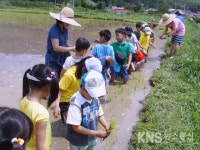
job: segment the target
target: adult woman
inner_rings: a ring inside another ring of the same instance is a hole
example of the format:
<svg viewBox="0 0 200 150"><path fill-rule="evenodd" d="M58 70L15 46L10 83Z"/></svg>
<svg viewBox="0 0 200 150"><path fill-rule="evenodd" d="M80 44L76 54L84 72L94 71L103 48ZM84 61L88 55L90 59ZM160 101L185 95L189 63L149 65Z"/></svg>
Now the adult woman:
<svg viewBox="0 0 200 150"><path fill-rule="evenodd" d="M180 19L176 18L176 15L174 14L170 14L164 13L159 23L159 25L164 26L165 26L165 30L164 31L159 38L161 39L165 39L171 36L172 36L171 41L170 55L172 59L173 57L176 53L178 51L179 47L183 40L183 38L185 34L185 26ZM168 34L168 29L171 29L171 33Z"/></svg>
<svg viewBox="0 0 200 150"><path fill-rule="evenodd" d="M50 16L56 19L56 23L50 28L49 33L47 39L47 44L46 48L47 50L45 58L45 63L51 67L55 72L56 73L56 77L59 78L61 70L66 58L70 55L69 51L74 51L75 49L75 47L70 45L68 41L68 31L67 27L70 25L78 26L82 26L80 24L76 22L73 18L74 16L74 10L68 7L64 7L61 11L60 13L51 13L50 11Z"/></svg>
<svg viewBox="0 0 200 150"><path fill-rule="evenodd" d="M26 144L29 140L32 134L33 126L32 121L22 112L21 111L14 108L4 107L0 107L0 149L3 150L25 150Z"/></svg>

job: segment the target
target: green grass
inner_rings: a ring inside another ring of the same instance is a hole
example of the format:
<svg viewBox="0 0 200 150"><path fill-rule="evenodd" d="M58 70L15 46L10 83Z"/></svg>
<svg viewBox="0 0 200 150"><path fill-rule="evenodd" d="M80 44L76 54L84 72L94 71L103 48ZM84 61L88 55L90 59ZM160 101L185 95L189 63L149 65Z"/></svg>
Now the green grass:
<svg viewBox="0 0 200 150"><path fill-rule="evenodd" d="M200 144L200 97L200 76L199 78L200 70L200 45L199 47L200 39L200 29L196 24L187 22L187 32L178 54L174 60L163 59L161 68L155 72L151 79L152 84L154 84L154 88L148 97L140 114L141 120L135 128L133 136L130 142L130 149L137 149L146 150L151 149L156 150L181 149L200 149L199 142ZM38 27L48 28L55 20L49 17L48 11L57 12L61 11L57 8L50 8L49 10L16 8L0 7L0 20L6 24L24 25ZM87 10L75 9L75 13L76 17L113 20L120 20L130 22L144 21L149 22L153 16L157 22L161 15L150 15L142 13L136 13L123 15L117 14L112 14L105 12ZM141 143L138 142L138 134L147 133L143 138L148 137ZM126 93L122 86L117 90L121 95L116 94L116 96L122 96L122 99ZM185 141L174 135L180 136L181 135L186 137ZM147 141L150 135L152 141L148 142ZM163 139L168 137L170 137L171 134L171 139ZM166 47L170 46L168 43ZM172 137L173 134L176 138ZM109 101L112 101L111 97Z"/></svg>
<svg viewBox="0 0 200 150"><path fill-rule="evenodd" d="M157 22L158 22L160 18L161 14L158 13L154 14L150 14L142 12L136 13L129 13L125 14L117 13L110 13L106 11L95 10L91 10L80 8L74 8L75 13L75 17L91 19L97 19L110 20L121 21L126 22L135 23L139 21L142 22L148 22L150 23L153 17ZM19 22L11 17L18 18L24 18L29 17L34 18L34 21L35 19L37 24L37 19L41 19L42 17L42 21L45 21L46 18L50 18L45 16L47 16L49 12L53 12L58 13L61 11L61 8L57 7L49 7L49 9L31 8L25 9L27 8L22 8L10 6L4 6L0 5L0 18L2 14L2 16L6 16L4 17L5 22L7 20L6 17L8 17L10 18L17 23ZM33 16L38 17L36 18Z"/></svg>
<svg viewBox="0 0 200 150"><path fill-rule="evenodd" d="M137 124L134 130L134 133L130 142L130 150L138 150L136 149L144 150L151 150L149 149L158 150L196 150L200 149L200 90L200 52L199 44L200 40L199 36L200 32L199 26L195 23L187 22L186 25L186 35L179 51L177 55L173 61L165 57L162 62L161 68L154 73L151 79L152 84L153 83L154 87L147 99L141 112L140 111L140 116L141 120Z"/></svg>

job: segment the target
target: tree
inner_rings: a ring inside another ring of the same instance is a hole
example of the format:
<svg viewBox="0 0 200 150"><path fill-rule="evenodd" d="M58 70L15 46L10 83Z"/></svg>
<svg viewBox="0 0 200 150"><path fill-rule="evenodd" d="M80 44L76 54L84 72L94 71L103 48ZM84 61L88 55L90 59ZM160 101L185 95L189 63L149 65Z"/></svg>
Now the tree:
<svg viewBox="0 0 200 150"><path fill-rule="evenodd" d="M101 1L102 2L97 2L96 8L99 9L104 9L106 5L105 2Z"/></svg>
<svg viewBox="0 0 200 150"><path fill-rule="evenodd" d="M158 4L158 11L163 13L167 12L167 11L169 7L167 4Z"/></svg>

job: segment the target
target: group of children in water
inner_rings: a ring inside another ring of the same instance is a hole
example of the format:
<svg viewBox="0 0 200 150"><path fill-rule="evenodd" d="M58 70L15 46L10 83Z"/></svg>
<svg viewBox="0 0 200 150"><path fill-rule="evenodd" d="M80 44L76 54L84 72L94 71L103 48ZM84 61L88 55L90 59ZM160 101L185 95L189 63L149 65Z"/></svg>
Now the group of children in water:
<svg viewBox="0 0 200 150"><path fill-rule="evenodd" d="M19 110L13 109L6 107L0 108L0 115L1 119L0 128L0 149L26 150L49 150L52 144L51 127L48 110L40 103L44 98L48 99L47 104L48 109L54 102L54 109L53 114L56 119L61 114L62 123L66 125L67 131L66 139L69 141L71 150L81 149L82 150L93 149L97 143L97 138L106 139L110 134L109 125L104 117L104 113L100 102L99 97L106 95L108 85L116 83L116 77L121 77L123 83L126 84L132 71L137 71L145 62L148 55L148 47L153 44L154 39L152 29L147 23L137 23L135 32L130 25L115 30L115 42L109 43L111 37L111 33L108 29L104 29L99 32L99 38L95 40L96 43L92 49L90 49L90 43L85 37L80 37L76 40L74 53L72 55L67 57L59 74L57 74L51 66L46 64L36 64L31 68L26 70L23 77L23 86L22 97L19 103ZM13 134L9 133L6 124L13 124L16 123L15 129L20 133ZM20 117L20 119L16 118L17 119L6 120L6 117L13 117L14 113ZM104 130L98 130L98 121L104 128ZM55 55L50 52L47 54L52 56L51 60ZM66 8L69 13L72 9ZM55 16L55 14L50 14Z"/></svg>
<svg viewBox="0 0 200 150"><path fill-rule="evenodd" d="M29 141L26 145L27 149L50 149L51 145L51 128L48 110L40 103L43 98L48 96L48 103L47 109L55 100L54 116L58 117L61 111L61 118L63 123L66 123L67 133L66 137L70 143L70 149L76 149L80 147L87 149L93 148L97 143L96 138L105 138L110 135L109 126L104 117L102 108L98 97L105 95L107 91L106 88L109 83L111 84L115 82L116 76L120 76L125 84L128 82L129 74L128 70L136 71L145 61L147 50L136 48L139 46L143 48L141 43L137 39L130 26L126 26L125 28L119 28L115 30L116 42L108 43L111 38L111 33L108 29L104 29L99 32L99 39L95 42L98 42L92 49L89 55L87 55L90 50L90 42L85 38L81 37L76 40L75 49L76 49L75 53L66 59L59 79L56 76L52 69L48 66L44 64L38 64L27 70L24 75L23 80L23 98L20 100L19 109L29 117L29 127L33 127L33 130L30 129L26 134L18 135L18 137L13 137L11 143L10 147L14 147L16 142L23 148L23 144L20 145L20 139ZM146 36L150 39L151 30L144 29L144 33L138 35L143 38ZM105 130L98 130L98 121L102 124ZM8 108L3 108L7 111L11 110ZM32 132L32 136L26 137L31 134Z"/></svg>

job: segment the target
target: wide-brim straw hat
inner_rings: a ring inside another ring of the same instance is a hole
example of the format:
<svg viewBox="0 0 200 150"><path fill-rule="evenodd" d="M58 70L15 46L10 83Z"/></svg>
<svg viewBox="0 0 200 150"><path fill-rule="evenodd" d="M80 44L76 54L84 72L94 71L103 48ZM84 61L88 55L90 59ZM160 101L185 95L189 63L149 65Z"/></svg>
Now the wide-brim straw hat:
<svg viewBox="0 0 200 150"><path fill-rule="evenodd" d="M176 17L176 15L174 14L169 14L165 13L164 15L163 13L161 20L159 22L160 27L161 26L165 26L172 22Z"/></svg>
<svg viewBox="0 0 200 150"><path fill-rule="evenodd" d="M55 13L49 12L50 16L62 22L64 22L74 26L81 26L79 23L74 20L74 13L73 9L72 9L68 7L64 7L61 11L60 13Z"/></svg>

